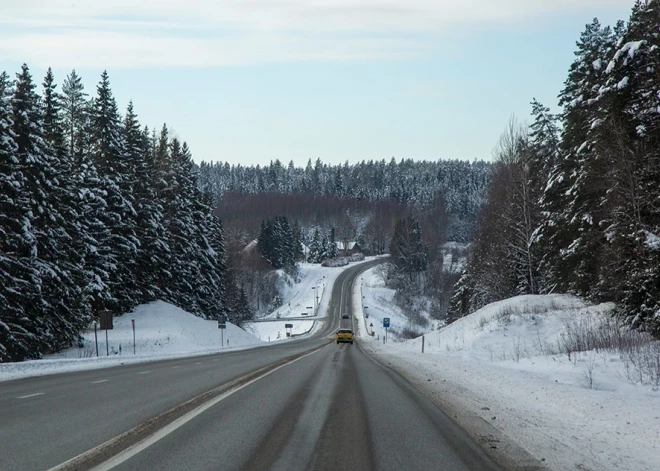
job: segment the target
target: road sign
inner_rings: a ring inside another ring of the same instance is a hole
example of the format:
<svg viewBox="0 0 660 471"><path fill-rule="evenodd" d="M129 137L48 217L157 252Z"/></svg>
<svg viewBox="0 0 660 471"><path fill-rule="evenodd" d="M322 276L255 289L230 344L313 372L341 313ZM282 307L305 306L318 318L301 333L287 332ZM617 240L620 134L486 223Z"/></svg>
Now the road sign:
<svg viewBox="0 0 660 471"><path fill-rule="evenodd" d="M373 327L373 323L370 323L370 327Z"/></svg>
<svg viewBox="0 0 660 471"><path fill-rule="evenodd" d="M385 328L389 328L390 326L390 318L384 318L383 321L383 327Z"/></svg>
<svg viewBox="0 0 660 471"><path fill-rule="evenodd" d="M111 311L107 310L99 310L100 330L113 330L113 316Z"/></svg>
<svg viewBox="0 0 660 471"><path fill-rule="evenodd" d="M293 324L285 324L285 329L288 328L293 328Z"/></svg>
<svg viewBox="0 0 660 471"><path fill-rule="evenodd" d="M218 328L221 329L226 329L226 316L224 315L220 315L218 319Z"/></svg>
<svg viewBox="0 0 660 471"><path fill-rule="evenodd" d="M313 309L313 306L307 306L306 309Z"/></svg>
<svg viewBox="0 0 660 471"><path fill-rule="evenodd" d="M306 312L307 311L301 313L302 316L306 316L309 314Z"/></svg>

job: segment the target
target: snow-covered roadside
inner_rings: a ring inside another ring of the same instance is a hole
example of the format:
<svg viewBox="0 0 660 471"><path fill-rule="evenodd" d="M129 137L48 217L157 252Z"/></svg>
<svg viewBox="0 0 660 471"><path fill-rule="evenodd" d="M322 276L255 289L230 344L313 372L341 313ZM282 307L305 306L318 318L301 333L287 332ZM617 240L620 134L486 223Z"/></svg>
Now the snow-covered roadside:
<svg viewBox="0 0 660 471"><path fill-rule="evenodd" d="M218 328L216 321L207 321L163 301L159 301L139 306L132 312L114 319L114 328L108 331L108 345L106 350L105 331L97 331L99 356L96 356L96 345L93 330L85 333L83 347L69 349L55 355L49 355L45 359L13 363L0 363L0 381L65 372L102 368L127 364L202 355L226 351L268 346L268 337L275 341L280 331L280 340L286 340L284 322L294 324L293 335L310 335L322 325L318 320L326 317L333 285L338 275L344 270L357 264L351 264L347 267L329 268L304 263L301 267L302 281L291 286L284 294L285 305L268 316L274 322L254 323L251 333L230 323L222 333ZM301 307L313 306L315 290L310 289L318 285L319 299L317 316L310 316L309 320L285 320L302 313ZM132 318L136 322L136 354L133 354L133 341Z"/></svg>
<svg viewBox="0 0 660 471"><path fill-rule="evenodd" d="M515 443L550 470L660 470L660 393L649 386L633 385L626 381L625 367L617 354L595 351L572 355L570 361L565 353L554 353L568 322L577 318L585 322L597 322L611 306L587 306L576 298L560 295L519 297L493 304L445 328L425 335L425 353L421 353L422 339L383 343L367 335L359 294L360 286L355 284L354 311L358 318L360 345L379 360L397 370L441 404L451 409L454 418L469 431L475 423L470 418L477 418L499 434L499 439ZM364 304L370 306L378 301L365 296ZM373 270L363 274L363 278L374 277ZM482 427L477 438L483 442L484 436ZM389 315L398 319L398 312Z"/></svg>
<svg viewBox="0 0 660 471"><path fill-rule="evenodd" d="M284 305L259 320L270 320L274 322L249 322L245 329L263 341L268 342L287 340L285 324L290 324L294 326L292 332L294 336L308 336L313 334L323 325L321 321L327 316L333 286L337 278L344 270L376 259L378 257L367 257L364 261L350 264L343 267L323 267L318 264L310 264L304 263L299 266L301 278L301 282L288 287L283 293ZM300 319L306 311L310 320ZM315 316L313 311L316 306L317 311ZM318 291L318 300L314 298Z"/></svg>
<svg viewBox="0 0 660 471"><path fill-rule="evenodd" d="M72 348L39 360L0 364L0 381L49 374L101 368L126 364L208 354L220 351L235 350L260 346L264 343L233 324L228 323L223 333L218 329L217 321L208 321L195 316L171 304L161 301L156 301L151 303L139 306L132 312L114 319L114 328L107 331L108 341L106 345L106 331L97 331L99 357L96 356L96 344L93 330L84 333L84 342L81 348ZM133 335L132 320L135 320L135 355L133 351Z"/></svg>

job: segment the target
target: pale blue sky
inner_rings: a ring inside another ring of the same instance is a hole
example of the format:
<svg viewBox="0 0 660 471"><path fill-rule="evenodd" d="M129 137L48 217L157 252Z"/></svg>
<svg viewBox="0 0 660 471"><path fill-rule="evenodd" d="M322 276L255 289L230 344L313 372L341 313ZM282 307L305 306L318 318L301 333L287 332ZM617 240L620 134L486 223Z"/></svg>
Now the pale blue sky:
<svg viewBox="0 0 660 471"><path fill-rule="evenodd" d="M142 123L160 128L163 121L191 146L195 160L264 165L275 158L304 165L309 157L331 163L396 157L419 159L458 158L490 159L492 149L511 115L527 120L533 96L553 108L573 57L574 45L584 27L595 15L606 25L628 17L633 0L365 0L141 0L107 0L100 2L73 0L0 0L0 69L13 74L26 61L39 83L50 64L59 84L73 67L82 75L88 93L93 94L103 68L109 71L113 91L122 110L131 98Z"/></svg>

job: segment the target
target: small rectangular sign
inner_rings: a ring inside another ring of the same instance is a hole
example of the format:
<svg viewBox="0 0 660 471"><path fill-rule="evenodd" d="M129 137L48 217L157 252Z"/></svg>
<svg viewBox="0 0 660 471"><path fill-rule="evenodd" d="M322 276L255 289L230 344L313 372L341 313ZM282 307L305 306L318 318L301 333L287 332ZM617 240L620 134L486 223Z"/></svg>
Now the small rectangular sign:
<svg viewBox="0 0 660 471"><path fill-rule="evenodd" d="M389 328L390 326L390 318L384 318L383 321L383 327L385 328Z"/></svg>
<svg viewBox="0 0 660 471"><path fill-rule="evenodd" d="M100 330L113 330L113 315L111 311L107 310L101 310L99 312Z"/></svg>
<svg viewBox="0 0 660 471"><path fill-rule="evenodd" d="M285 328L293 328L293 324L285 324Z"/></svg>

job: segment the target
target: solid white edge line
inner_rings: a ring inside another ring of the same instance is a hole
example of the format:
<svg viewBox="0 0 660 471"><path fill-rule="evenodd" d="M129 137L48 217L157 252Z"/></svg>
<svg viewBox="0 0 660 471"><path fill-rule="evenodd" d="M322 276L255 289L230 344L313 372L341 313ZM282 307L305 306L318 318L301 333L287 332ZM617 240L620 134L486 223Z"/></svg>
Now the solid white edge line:
<svg viewBox="0 0 660 471"><path fill-rule="evenodd" d="M46 394L42 392L38 393L37 393L21 396L16 398L20 399L24 399L33 397L38 396Z"/></svg>
<svg viewBox="0 0 660 471"><path fill-rule="evenodd" d="M91 384L98 384L110 381L107 379L102 379L104 380L100 380L91 382Z"/></svg>
<svg viewBox="0 0 660 471"><path fill-rule="evenodd" d="M333 344L329 344L324 347L304 355L269 371L258 377L251 380L244 384L226 392L215 398L199 406L195 409L185 414L148 437L135 444L92 469L92 471L104 471L109 470L121 464L176 430L218 403L235 393L259 380L264 378L280 369L290 365L309 356L319 352Z"/></svg>

